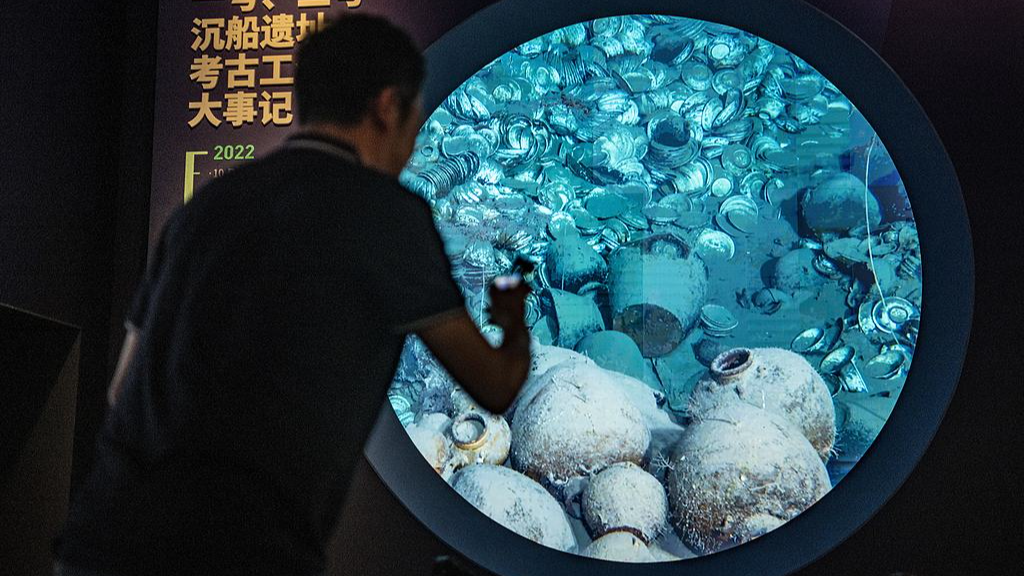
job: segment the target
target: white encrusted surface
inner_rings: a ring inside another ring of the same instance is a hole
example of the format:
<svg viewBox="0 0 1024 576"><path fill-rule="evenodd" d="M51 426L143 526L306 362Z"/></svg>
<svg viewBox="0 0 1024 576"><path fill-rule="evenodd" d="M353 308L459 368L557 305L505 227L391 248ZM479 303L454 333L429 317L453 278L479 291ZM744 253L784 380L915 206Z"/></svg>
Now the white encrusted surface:
<svg viewBox="0 0 1024 576"><path fill-rule="evenodd" d="M568 520L560 505L544 488L526 476L508 468L486 464L481 464L463 468L451 478L451 487L484 514L508 529L539 544L563 551L574 552L577 547Z"/></svg>
<svg viewBox="0 0 1024 576"><path fill-rule="evenodd" d="M446 432L451 420L446 414L440 413L424 413L419 415L415 423L419 427L437 431L443 434Z"/></svg>
<svg viewBox="0 0 1024 576"><path fill-rule="evenodd" d="M510 423L514 421L515 413L519 407L527 405L532 399L543 387L548 381L542 378L552 367L567 361L575 361L587 363L593 363L590 359L583 355L571 350L555 346L544 345L534 340L531 345L531 365L528 377L516 398L505 414Z"/></svg>
<svg viewBox="0 0 1024 576"><path fill-rule="evenodd" d="M518 407L527 405L544 387L552 381L552 375L547 372L556 367L563 371L568 369L571 364L581 364L580 372L590 378L608 383L618 388L641 413L646 424L652 435L652 445L660 450L668 450L674 445L684 428L674 422L666 412L658 407L654 391L642 381L614 371L603 369L585 355L561 347L540 345L535 343L533 349L533 360L530 375L506 416L514 424L515 413Z"/></svg>
<svg viewBox="0 0 1024 576"><path fill-rule="evenodd" d="M646 453L651 437L641 412L622 390L609 381L604 370L592 363L568 362L554 367L542 377L546 381L539 392L526 405L519 408L512 424L511 462L513 467L534 477L558 486L575 477L590 475L612 463L630 461L639 463Z"/></svg>
<svg viewBox="0 0 1024 576"><path fill-rule="evenodd" d="M433 469L444 477L447 477L448 473L446 469L450 459L451 451L451 443L443 433L431 427L418 424L412 424L405 429L410 438L416 447Z"/></svg>
<svg viewBox="0 0 1024 576"><path fill-rule="evenodd" d="M483 409L469 393L459 385L455 385L451 393L452 415L455 416L469 411L476 412L483 414L490 414L487 410Z"/></svg>
<svg viewBox="0 0 1024 576"><path fill-rule="evenodd" d="M718 383L709 375L701 379L691 393L689 411L694 418L699 418L720 404L739 398L750 405L770 411L787 419L799 428L815 448L822 460L827 461L835 440L835 412L829 389L815 369L799 354L779 348L754 348L750 350L751 364L745 371L723 384Z"/></svg>
<svg viewBox="0 0 1024 576"><path fill-rule="evenodd" d="M670 562L684 559L666 550L658 544L651 544L647 548L656 562Z"/></svg>
<svg viewBox="0 0 1024 576"><path fill-rule="evenodd" d="M702 416L701 420L688 427L670 462L670 469L666 480L672 521L681 540L698 554L711 553L746 541L760 534L759 530L770 526L763 516L777 517L780 524L796 516L827 493L831 486L825 466L812 446L796 427L783 417L738 400L720 404Z"/></svg>
<svg viewBox="0 0 1024 576"><path fill-rule="evenodd" d="M611 531L627 528L642 537L645 542L651 542L667 528L668 502L664 487L657 479L635 464L627 462L612 464L591 478L582 500L583 516L593 535L599 537Z"/></svg>
<svg viewBox="0 0 1024 576"><path fill-rule="evenodd" d="M588 557L611 561L639 563L657 562L662 561L653 555L644 542L631 533L625 532L612 532L594 541L583 550L583 555Z"/></svg>
<svg viewBox="0 0 1024 576"><path fill-rule="evenodd" d="M651 457L663 453L667 455L678 441L683 433L684 428L673 421L667 412L658 407L656 398L652 389L642 381L617 372L601 369L601 373L594 372L593 378L603 380L619 389L640 412L651 435Z"/></svg>
<svg viewBox="0 0 1024 576"><path fill-rule="evenodd" d="M485 433L486 429L486 424L481 422L477 422L473 420L459 420L452 425L451 431L453 440L457 442L461 442L465 443L472 442L477 438Z"/></svg>
<svg viewBox="0 0 1024 576"><path fill-rule="evenodd" d="M458 460L457 467L482 463L499 465L505 462L509 454L511 443L511 430L505 419L501 415L482 414L486 430L483 445L473 448L463 448L457 444L453 444L453 457ZM473 425L463 421L462 424Z"/></svg>

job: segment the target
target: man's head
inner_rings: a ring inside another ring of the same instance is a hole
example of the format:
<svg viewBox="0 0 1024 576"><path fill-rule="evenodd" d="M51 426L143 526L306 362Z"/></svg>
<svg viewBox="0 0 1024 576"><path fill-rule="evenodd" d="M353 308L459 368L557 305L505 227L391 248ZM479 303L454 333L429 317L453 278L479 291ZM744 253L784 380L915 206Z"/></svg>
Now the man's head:
<svg viewBox="0 0 1024 576"><path fill-rule="evenodd" d="M425 74L423 57L409 36L383 18L366 15L352 15L339 18L306 40L298 51L295 85L299 123L305 126L329 126L371 137L381 157L373 159L380 169L397 175L407 161L412 151L421 118L419 91Z"/></svg>

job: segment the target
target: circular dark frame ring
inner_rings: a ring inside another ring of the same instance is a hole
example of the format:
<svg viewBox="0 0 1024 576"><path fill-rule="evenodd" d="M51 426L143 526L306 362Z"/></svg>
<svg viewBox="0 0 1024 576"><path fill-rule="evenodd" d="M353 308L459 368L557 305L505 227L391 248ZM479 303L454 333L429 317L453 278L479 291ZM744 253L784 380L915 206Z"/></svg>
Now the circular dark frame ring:
<svg viewBox="0 0 1024 576"><path fill-rule="evenodd" d="M973 261L968 220L956 174L946 152L920 106L889 66L859 38L818 10L797 0L776 0L768 10L761 0L630 0L590 0L583 2L540 0L504 0L477 13L427 48L428 74L424 94L424 110L433 111L449 93L491 61L520 44L564 26L603 17L628 14L666 14L693 18L729 25L764 38L801 57L833 83L860 110L886 146L904 182L918 228L922 251L923 295L920 340L901 396L878 438L850 473L824 499L781 527L749 543L705 557L658 564L631 564L601 561L549 549L514 534L475 510L424 463L386 402L365 453L380 478L412 514L445 543L485 569L504 576L546 574L603 576L686 574L690 576L750 573L773 576L791 573L818 558L855 532L891 497L910 474L934 436L956 388L966 350L973 305Z"/></svg>

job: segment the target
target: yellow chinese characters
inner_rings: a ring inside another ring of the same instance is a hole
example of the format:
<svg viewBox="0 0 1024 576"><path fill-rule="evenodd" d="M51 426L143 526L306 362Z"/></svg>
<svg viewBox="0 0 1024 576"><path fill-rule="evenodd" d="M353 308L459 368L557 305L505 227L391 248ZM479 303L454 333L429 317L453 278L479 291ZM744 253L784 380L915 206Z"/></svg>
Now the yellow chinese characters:
<svg viewBox="0 0 1024 576"><path fill-rule="evenodd" d="M190 112L189 127L196 128L205 125L216 128L225 123L235 128L256 124L280 126L290 125L293 120L294 48L326 24L328 9L342 4L349 9L361 7L362 0L296 0L294 13L275 12L276 4L271 0L228 0L237 13L218 17L195 17L191 22L191 49L195 54L190 65L189 79L199 93L189 99L188 108Z"/></svg>

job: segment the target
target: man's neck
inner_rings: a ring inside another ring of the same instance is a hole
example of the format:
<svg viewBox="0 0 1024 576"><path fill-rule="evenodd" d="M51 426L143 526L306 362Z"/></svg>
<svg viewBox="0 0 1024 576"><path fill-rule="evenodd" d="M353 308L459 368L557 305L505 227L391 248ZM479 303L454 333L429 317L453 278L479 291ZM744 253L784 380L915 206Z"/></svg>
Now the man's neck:
<svg viewBox="0 0 1024 576"><path fill-rule="evenodd" d="M309 134L320 135L349 144L356 150L361 162L365 166L387 173L381 147L382 141L377 133L365 122L350 126L346 126L330 123L310 123L302 128L301 132Z"/></svg>

